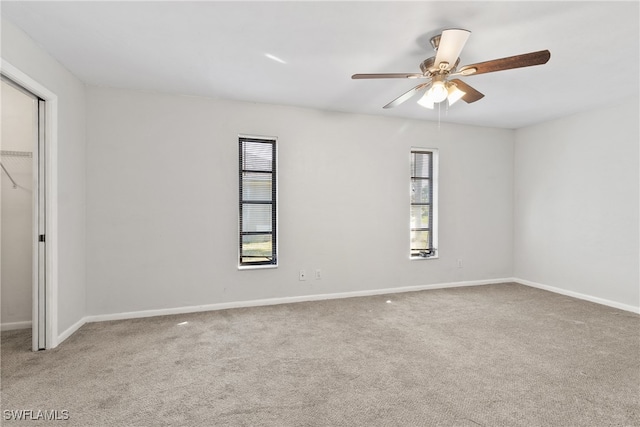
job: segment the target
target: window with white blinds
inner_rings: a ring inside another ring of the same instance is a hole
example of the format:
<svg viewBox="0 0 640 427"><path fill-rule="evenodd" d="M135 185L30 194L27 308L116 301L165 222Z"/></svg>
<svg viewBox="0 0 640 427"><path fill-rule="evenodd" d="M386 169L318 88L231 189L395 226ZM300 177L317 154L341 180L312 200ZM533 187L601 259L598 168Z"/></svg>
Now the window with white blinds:
<svg viewBox="0 0 640 427"><path fill-rule="evenodd" d="M239 137L239 266L277 266L277 171L276 140L271 138Z"/></svg>
<svg viewBox="0 0 640 427"><path fill-rule="evenodd" d="M432 258L436 256L437 228L437 151L424 149L412 149L411 154L411 170L410 183L411 187L410 206L410 258Z"/></svg>

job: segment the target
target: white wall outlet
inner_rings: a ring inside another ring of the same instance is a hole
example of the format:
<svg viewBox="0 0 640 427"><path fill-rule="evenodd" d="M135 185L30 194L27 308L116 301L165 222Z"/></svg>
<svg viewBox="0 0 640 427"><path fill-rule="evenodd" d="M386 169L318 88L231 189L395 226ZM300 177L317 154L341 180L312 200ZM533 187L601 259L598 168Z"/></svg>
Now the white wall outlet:
<svg viewBox="0 0 640 427"><path fill-rule="evenodd" d="M320 269L316 269L315 272L315 278L316 280L320 280L322 278L321 274L321 270Z"/></svg>
<svg viewBox="0 0 640 427"><path fill-rule="evenodd" d="M462 267L463 269L463 259L458 259L457 262L457 268L461 269Z"/></svg>
<svg viewBox="0 0 640 427"><path fill-rule="evenodd" d="M305 270L300 270L299 273L299 280L301 281L305 281L306 279L306 274Z"/></svg>

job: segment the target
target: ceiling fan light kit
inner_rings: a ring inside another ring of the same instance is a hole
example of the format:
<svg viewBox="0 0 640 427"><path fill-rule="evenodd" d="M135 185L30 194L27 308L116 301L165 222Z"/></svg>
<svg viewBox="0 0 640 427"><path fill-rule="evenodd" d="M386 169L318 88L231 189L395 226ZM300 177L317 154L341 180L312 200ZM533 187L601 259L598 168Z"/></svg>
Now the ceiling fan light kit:
<svg viewBox="0 0 640 427"><path fill-rule="evenodd" d="M433 109L435 104L448 100L449 107L462 98L466 93L458 88L456 84L445 80L443 76L439 75L433 78L431 86L417 102L420 105L426 108Z"/></svg>
<svg viewBox="0 0 640 427"><path fill-rule="evenodd" d="M430 42L436 52L436 56L425 59L420 65L421 74L417 73L389 73L367 74L353 74L352 79L404 78L419 79L428 79L427 83L421 83L387 104L383 108L390 108L400 105L418 93L425 92L417 103L422 106L430 109L434 109L434 104L447 100L450 106L461 99L467 103L472 103L484 97L484 95L459 79L447 80L454 76L467 76L505 70L545 64L550 58L550 52L545 50L519 55L463 66L458 70L460 55L471 33L467 30L454 28L445 30L440 34L431 38Z"/></svg>

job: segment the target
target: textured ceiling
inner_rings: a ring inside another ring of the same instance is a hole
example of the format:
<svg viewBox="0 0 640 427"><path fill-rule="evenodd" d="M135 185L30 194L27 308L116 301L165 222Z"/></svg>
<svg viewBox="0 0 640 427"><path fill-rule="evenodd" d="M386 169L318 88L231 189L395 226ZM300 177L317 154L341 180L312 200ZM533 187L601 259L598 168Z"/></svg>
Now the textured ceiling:
<svg viewBox="0 0 640 427"><path fill-rule="evenodd" d="M183 2L21 2L1 1L2 18L12 21L86 84L314 108L328 110L450 122L507 128L517 128L616 102L639 93L640 13L638 1L616 2L573 1L567 2L459 2L383 2L377 1L267 2ZM351 80L353 73L419 72L419 63L434 54L428 39L446 28L464 28L473 32L461 55L461 65L546 49L551 51L551 60L545 65L466 77L462 80L486 95L473 105L459 102L450 108L427 110L416 104L417 97L393 109L385 110L381 107L418 83L414 80Z"/></svg>

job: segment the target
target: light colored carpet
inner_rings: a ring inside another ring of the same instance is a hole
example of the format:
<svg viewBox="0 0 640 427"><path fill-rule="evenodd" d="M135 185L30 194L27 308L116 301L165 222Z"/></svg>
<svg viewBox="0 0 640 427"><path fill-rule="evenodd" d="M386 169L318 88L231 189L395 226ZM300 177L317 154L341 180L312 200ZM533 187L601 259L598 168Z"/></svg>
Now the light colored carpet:
<svg viewBox="0 0 640 427"><path fill-rule="evenodd" d="M2 333L2 409L69 410L69 420L53 422L63 426L421 426L640 426L640 316L635 314L515 284L492 285L324 301L88 324L54 350L31 353L29 330ZM4 422L5 425L49 424L42 422Z"/></svg>

